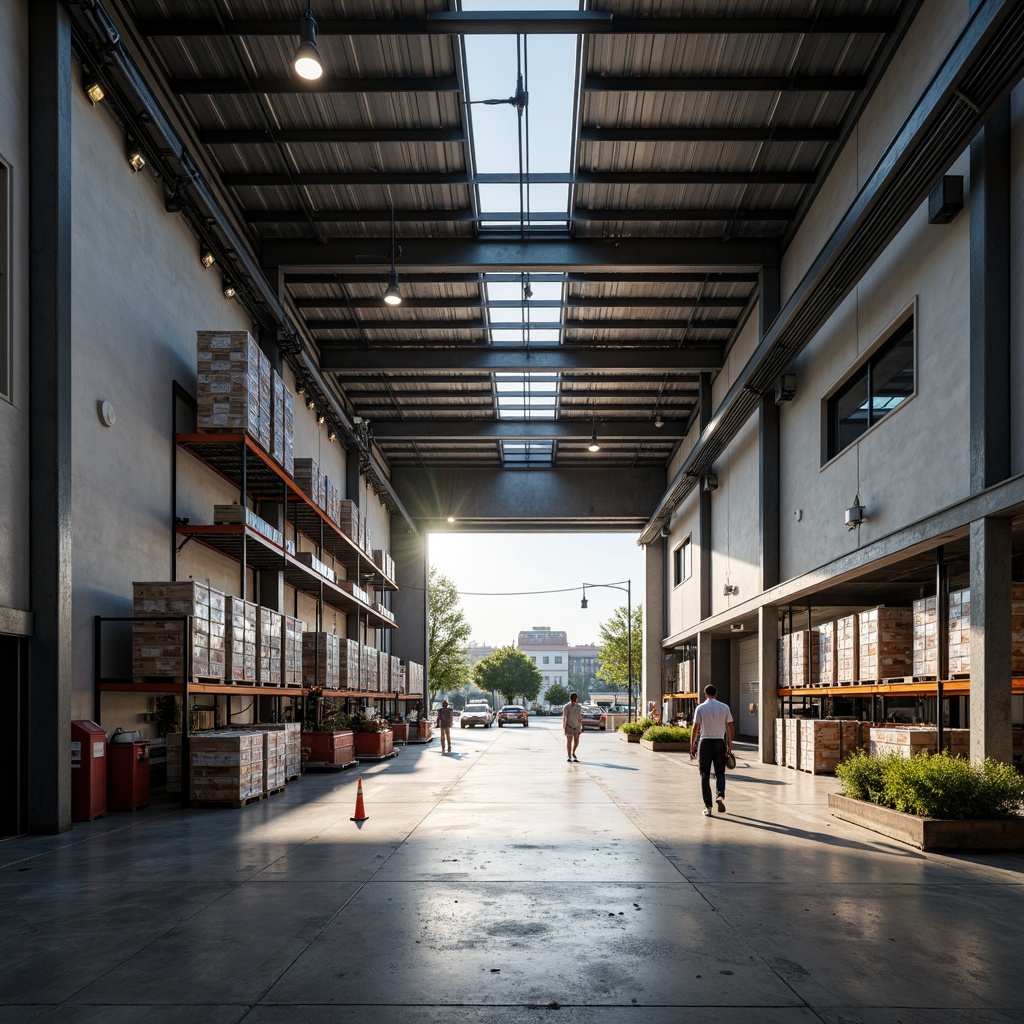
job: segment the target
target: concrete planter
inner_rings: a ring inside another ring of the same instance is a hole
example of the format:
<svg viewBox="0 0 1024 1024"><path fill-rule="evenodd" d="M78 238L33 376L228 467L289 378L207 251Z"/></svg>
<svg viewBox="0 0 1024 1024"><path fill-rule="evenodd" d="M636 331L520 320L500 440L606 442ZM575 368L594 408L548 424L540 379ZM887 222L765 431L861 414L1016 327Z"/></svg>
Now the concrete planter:
<svg viewBox="0 0 1024 1024"><path fill-rule="evenodd" d="M652 741L640 738L641 745L650 750L657 752L683 752L688 753L690 748L688 743L684 742L680 743L676 742Z"/></svg>
<svg viewBox="0 0 1024 1024"><path fill-rule="evenodd" d="M628 734L620 731L619 734L619 738L630 743L639 743L641 740L641 734Z"/></svg>
<svg viewBox="0 0 1024 1024"><path fill-rule="evenodd" d="M1024 817L992 820L963 821L922 818L837 794L828 794L828 805L831 813L838 818L861 826L922 850L961 849L1024 849Z"/></svg>

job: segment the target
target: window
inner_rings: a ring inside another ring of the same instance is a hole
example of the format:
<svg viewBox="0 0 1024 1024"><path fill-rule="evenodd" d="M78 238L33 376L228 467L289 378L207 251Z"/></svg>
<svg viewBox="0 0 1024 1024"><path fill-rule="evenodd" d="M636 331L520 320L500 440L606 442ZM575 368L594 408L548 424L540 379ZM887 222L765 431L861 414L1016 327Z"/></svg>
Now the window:
<svg viewBox="0 0 1024 1024"><path fill-rule="evenodd" d="M549 656L543 656L542 661L544 665L550 664L549 663Z"/></svg>
<svg viewBox="0 0 1024 1024"><path fill-rule="evenodd" d="M554 659L554 663L557 664L561 664L563 659L562 660L562 656L555 656Z"/></svg>
<svg viewBox="0 0 1024 1024"><path fill-rule="evenodd" d="M690 578L692 570L691 537L688 536L673 552L673 585L678 586Z"/></svg>
<svg viewBox="0 0 1024 1024"><path fill-rule="evenodd" d="M827 400L827 438L826 461L836 456L858 440L860 436L901 404L915 392L914 318L912 314L898 324L887 338L838 388Z"/></svg>
<svg viewBox="0 0 1024 1024"><path fill-rule="evenodd" d="M11 242L10 167L0 159L0 398L12 400L12 364L11 309L12 297L10 281L11 275L10 260Z"/></svg>

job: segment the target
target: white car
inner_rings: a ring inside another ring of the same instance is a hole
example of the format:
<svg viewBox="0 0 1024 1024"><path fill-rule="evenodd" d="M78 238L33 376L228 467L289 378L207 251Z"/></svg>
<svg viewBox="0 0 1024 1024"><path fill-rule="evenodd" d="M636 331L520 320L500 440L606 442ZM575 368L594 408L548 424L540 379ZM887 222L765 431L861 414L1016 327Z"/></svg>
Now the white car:
<svg viewBox="0 0 1024 1024"><path fill-rule="evenodd" d="M477 725L482 725L486 728L490 727L493 721L493 714L489 705L485 703L469 703L465 707L460 718L460 727L465 728Z"/></svg>

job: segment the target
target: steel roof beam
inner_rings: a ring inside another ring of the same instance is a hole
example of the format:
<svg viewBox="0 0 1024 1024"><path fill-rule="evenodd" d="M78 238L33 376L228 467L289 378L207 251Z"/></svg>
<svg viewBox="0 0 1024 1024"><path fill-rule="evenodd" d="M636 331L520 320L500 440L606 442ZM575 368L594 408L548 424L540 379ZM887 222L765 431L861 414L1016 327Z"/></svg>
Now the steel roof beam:
<svg viewBox="0 0 1024 1024"><path fill-rule="evenodd" d="M446 439L455 441L467 439L494 440L522 440L545 439L589 441L594 425L591 419L548 421L485 421L460 419L427 421L411 420L386 422L375 418L371 424L376 441L427 441ZM677 421L657 429L652 421L626 421L597 419L597 430L602 442L623 439L647 438L672 440L683 436L686 427Z"/></svg>
<svg viewBox="0 0 1024 1024"><path fill-rule="evenodd" d="M669 284L673 283L713 285L720 284L758 284L758 273L731 272L645 273L616 272L612 273L594 270L584 273L574 272L560 273L528 272L531 282L585 284L609 282L619 284ZM522 283L523 273L448 273L441 267L430 273L411 274L402 272L401 283L482 284L486 282ZM285 276L286 285L328 285L340 283L351 284L377 284L380 280L380 273L328 273L316 274L288 272Z"/></svg>
<svg viewBox="0 0 1024 1024"><path fill-rule="evenodd" d="M243 78L231 79L201 78L173 79L168 82L168 88L178 95L248 95L254 92L267 95L298 94L434 93L455 93L460 92L456 76L442 76L418 78L409 76L389 78L322 78L312 82L293 76L282 78L267 78L250 81Z"/></svg>
<svg viewBox="0 0 1024 1024"><path fill-rule="evenodd" d="M660 401L670 401L677 399L688 400L697 390L697 376L688 377L665 373L641 373L631 372L627 374L593 373L585 371L565 372L540 372L530 371L529 380L534 384L558 383L564 386L602 385L617 384L636 386L645 384L668 389L661 393ZM437 381L426 377L422 374L405 374L388 372L385 383L360 377L342 378L347 393L361 395L379 394L386 395L387 391L369 391L370 388L407 385L437 386ZM460 371L458 381L469 384L481 383L490 386L494 383L489 371L481 371L476 377ZM622 394L637 395L638 401L648 395L657 395L655 390L649 392L630 390Z"/></svg>
<svg viewBox="0 0 1024 1024"><path fill-rule="evenodd" d="M748 127L707 125L703 126L656 127L641 126L601 127L582 126L579 131L579 141L588 143L649 142L671 143L676 142L705 142L718 143L741 142L775 142L779 143L832 142L839 138L840 130L839 126L752 126Z"/></svg>
<svg viewBox="0 0 1024 1024"><path fill-rule="evenodd" d="M614 271L679 272L685 269L702 268L709 272L741 268L754 270L764 265L777 265L780 247L775 239L739 238L727 240L689 238L609 239L577 239L562 233L556 237L495 237L438 239L402 238L403 256L398 272L435 271L438 266L453 274L466 271L548 271L585 273L587 269ZM264 239L262 245L263 267L324 272L336 272L346 266L364 273L375 264L367 263L366 254L378 247L382 255L389 249L391 239L333 239L322 243L315 240ZM382 256L378 266L386 273L390 266Z"/></svg>
<svg viewBox="0 0 1024 1024"><path fill-rule="evenodd" d="M427 36L513 34L608 35L711 35L790 34L794 35L863 34L879 35L891 32L897 26L897 18L844 16L804 17L751 17L637 18L615 17L608 11L509 11L430 12L425 18L359 19L324 19L317 22L318 36ZM138 22L140 34L153 37L298 36L296 19L246 19L213 20L191 19L151 19Z"/></svg>
<svg viewBox="0 0 1024 1024"><path fill-rule="evenodd" d="M531 309L620 309L624 308L647 309L685 308L701 309L745 308L747 301L745 296L716 298L667 296L655 298L622 296L613 298L599 297L594 298L570 297L566 299L486 300L479 298L435 298L429 299L404 297L400 309L522 309L525 304ZM297 309L354 309L383 309L380 296L347 299L330 297L304 297L292 299ZM400 283L407 283L407 278L403 276ZM370 279L375 283L379 282L379 277Z"/></svg>
<svg viewBox="0 0 1024 1024"><path fill-rule="evenodd" d="M457 372L520 373L539 371L590 371L631 373L664 370L679 374L721 369L723 358L721 350L713 348L625 348L606 346L542 345L498 347L492 346L466 346L426 349L375 346L371 349L325 346L321 348L321 371L349 374L390 373L450 373Z"/></svg>
<svg viewBox="0 0 1024 1024"><path fill-rule="evenodd" d="M472 175L466 172L419 172L366 170L361 172L325 172L291 173L284 172L228 173L222 176L223 183L229 187L320 186L352 187L370 185L449 186L467 186L483 184L519 184L521 178L516 172ZM522 176L522 182L529 184L614 185L646 185L661 186L684 185L813 184L816 179L815 171L762 170L758 171L734 171L705 170L669 172L621 172L531 173Z"/></svg>
<svg viewBox="0 0 1024 1024"><path fill-rule="evenodd" d="M321 209L310 212L302 209L282 210L243 210L242 214L250 224L354 223L390 223L393 216L396 223L427 223L439 221L462 223L499 223L518 224L523 217L518 211L476 212L470 209L422 208L411 210ZM795 214L792 208L760 208L622 209L577 209L570 212L560 211L530 212L527 223L560 223L575 222L586 223L610 221L644 222L775 221L789 222Z"/></svg>
<svg viewBox="0 0 1024 1024"><path fill-rule="evenodd" d="M688 328L712 330L733 330L737 319L696 319L682 317L673 319L632 319L596 320L534 321L527 325L520 321L497 321L480 318L443 320L426 320L326 319L306 319L305 326L312 331L358 330L367 332L394 331L428 332L456 330L558 330L573 331L602 330L606 331L669 330ZM628 299L622 305L629 306Z"/></svg>
<svg viewBox="0 0 1024 1024"><path fill-rule="evenodd" d="M867 79L863 76L685 76L650 76L646 77L624 76L586 75L582 82L582 91L591 93L614 92L718 92L726 91L747 92L857 92L864 88Z"/></svg>
<svg viewBox="0 0 1024 1024"><path fill-rule="evenodd" d="M443 143L464 144L467 138L463 127L431 128L410 127L406 128L360 129L300 128L271 130L258 128L230 129L203 129L198 132L199 141L207 145L263 145L312 143L353 145L362 143L376 145L389 143L404 144L419 142L433 144Z"/></svg>

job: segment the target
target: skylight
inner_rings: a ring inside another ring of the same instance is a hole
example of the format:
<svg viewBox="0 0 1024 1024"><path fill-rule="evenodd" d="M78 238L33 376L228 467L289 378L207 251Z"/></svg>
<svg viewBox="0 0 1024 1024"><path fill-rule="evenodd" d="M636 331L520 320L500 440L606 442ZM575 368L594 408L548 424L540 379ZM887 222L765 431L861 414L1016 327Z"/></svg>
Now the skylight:
<svg viewBox="0 0 1024 1024"><path fill-rule="evenodd" d="M469 115L481 234L540 235L568 231L569 181L571 170L577 37L545 35L467 35L464 39ZM548 273L534 277L504 273L486 275L483 286L491 345L560 344L563 338L565 278ZM498 418L505 420L554 420L558 402L558 374L495 374ZM526 465L553 462L554 440L502 442L503 461ZM571 0L521 0L518 10L571 11L580 10ZM508 0L462 0L463 11L493 11L509 9Z"/></svg>

